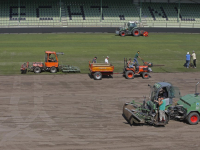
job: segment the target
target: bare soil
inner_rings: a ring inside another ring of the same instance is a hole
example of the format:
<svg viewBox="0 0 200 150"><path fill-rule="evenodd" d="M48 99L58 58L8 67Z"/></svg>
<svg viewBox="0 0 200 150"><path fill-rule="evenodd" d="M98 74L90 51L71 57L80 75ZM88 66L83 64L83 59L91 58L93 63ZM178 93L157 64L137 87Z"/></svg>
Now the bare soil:
<svg viewBox="0 0 200 150"><path fill-rule="evenodd" d="M92 149L107 150L120 150L124 149L128 150L138 149L136 150L149 149L199 149L200 145L199 141L200 133L200 124L191 126L184 122L176 121L171 121L164 127L155 127L146 125L142 126L129 126L122 116L122 108L124 103L134 99L139 102L143 101L143 96L149 96L149 90L148 84L153 84L160 81L166 81L171 83L175 86L179 87L182 95L194 93L195 89L195 85L200 79L200 73L152 73L150 79L145 80L140 77L130 80L125 79L122 75L114 75L114 78L104 78L98 82L92 79L86 74L41 75L0 76L0 131L0 149L7 150L13 150L18 149L22 150L33 149L38 150L42 149L46 150L69 149L83 149L88 150Z"/></svg>

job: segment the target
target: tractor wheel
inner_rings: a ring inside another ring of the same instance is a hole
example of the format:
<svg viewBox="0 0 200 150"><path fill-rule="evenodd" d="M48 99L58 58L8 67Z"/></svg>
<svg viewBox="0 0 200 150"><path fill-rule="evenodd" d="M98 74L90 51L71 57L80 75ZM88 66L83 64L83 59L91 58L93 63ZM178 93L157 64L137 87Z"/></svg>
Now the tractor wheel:
<svg viewBox="0 0 200 150"><path fill-rule="evenodd" d="M41 68L37 67L34 68L34 73L41 73Z"/></svg>
<svg viewBox="0 0 200 150"><path fill-rule="evenodd" d="M198 124L199 120L199 114L195 112L192 112L192 114L191 112L187 118L189 118L187 120L190 125L194 125Z"/></svg>
<svg viewBox="0 0 200 150"><path fill-rule="evenodd" d="M51 67L50 72L52 73L56 73L57 71L58 70L54 67Z"/></svg>
<svg viewBox="0 0 200 150"><path fill-rule="evenodd" d="M140 36L140 30L138 29L134 29L132 33L134 37L135 36Z"/></svg>
<svg viewBox="0 0 200 150"><path fill-rule="evenodd" d="M149 79L149 73L144 72L142 75L143 79Z"/></svg>
<svg viewBox="0 0 200 150"><path fill-rule="evenodd" d="M93 73L95 74L93 75L95 80L101 80L102 78L102 74L99 72L95 72L97 73Z"/></svg>
<svg viewBox="0 0 200 150"><path fill-rule="evenodd" d="M125 37L126 33L125 35L125 31L121 31L120 33L121 37Z"/></svg>
<svg viewBox="0 0 200 150"><path fill-rule="evenodd" d="M132 71L127 71L125 74L126 78L129 79L134 79L134 72Z"/></svg>

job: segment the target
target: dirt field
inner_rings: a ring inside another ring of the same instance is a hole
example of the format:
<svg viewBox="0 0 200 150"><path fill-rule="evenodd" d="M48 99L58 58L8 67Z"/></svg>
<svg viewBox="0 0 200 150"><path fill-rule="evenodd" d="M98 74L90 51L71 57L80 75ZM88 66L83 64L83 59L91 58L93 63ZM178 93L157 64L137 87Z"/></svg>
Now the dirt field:
<svg viewBox="0 0 200 150"><path fill-rule="evenodd" d="M86 149L113 150L154 149L199 149L200 145L199 141L200 133L200 124L192 126L183 122L171 121L164 127L142 126L132 126L128 125L122 116L122 108L124 103L133 99L142 101L144 95L149 96L150 88L146 85L161 81L168 81L179 87L182 95L194 93L195 89L195 85L200 79L200 73L158 73L151 73L152 78L145 80L140 77L130 80L126 80L120 75L114 75L114 78L107 78L100 81L96 81L92 79L86 74L46 75L0 76L0 131L0 149L5 150L18 149L22 150L33 149L37 150L42 149L48 150L69 149ZM198 90L200 93L200 86Z"/></svg>

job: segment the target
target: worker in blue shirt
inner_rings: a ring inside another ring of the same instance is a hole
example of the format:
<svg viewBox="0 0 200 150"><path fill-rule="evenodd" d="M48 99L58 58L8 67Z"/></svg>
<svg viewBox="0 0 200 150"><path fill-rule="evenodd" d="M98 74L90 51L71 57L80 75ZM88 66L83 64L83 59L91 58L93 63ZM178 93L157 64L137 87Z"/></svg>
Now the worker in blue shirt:
<svg viewBox="0 0 200 150"><path fill-rule="evenodd" d="M189 68L190 59L190 55L189 52L187 52L186 57L186 67Z"/></svg>

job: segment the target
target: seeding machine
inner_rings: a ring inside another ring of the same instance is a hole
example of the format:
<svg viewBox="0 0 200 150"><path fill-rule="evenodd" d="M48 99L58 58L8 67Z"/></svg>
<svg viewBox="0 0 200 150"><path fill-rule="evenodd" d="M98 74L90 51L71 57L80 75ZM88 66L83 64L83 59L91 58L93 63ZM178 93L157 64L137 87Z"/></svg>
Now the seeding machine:
<svg viewBox="0 0 200 150"><path fill-rule="evenodd" d="M160 126L160 125L164 126L168 123L170 119L187 121L189 125L193 125L198 124L199 120L200 112L200 97L198 92L197 94L197 86L199 83L199 81L196 85L196 87L195 94L189 94L182 97L180 96L180 92L177 87L172 86L172 84L165 82L160 82L156 83L152 86L149 85L151 90L150 95L150 100L146 102L144 99L143 103L138 103L134 101L125 103L123 107L123 114L122 114L125 119L130 125L145 124L150 124L156 126ZM161 89L165 89L167 97L165 99L166 103L165 110L165 120L160 122L159 117L159 111L158 104L153 100L157 100L159 96ZM173 100L175 98L179 98L179 99L176 104L175 104Z"/></svg>

